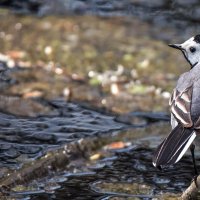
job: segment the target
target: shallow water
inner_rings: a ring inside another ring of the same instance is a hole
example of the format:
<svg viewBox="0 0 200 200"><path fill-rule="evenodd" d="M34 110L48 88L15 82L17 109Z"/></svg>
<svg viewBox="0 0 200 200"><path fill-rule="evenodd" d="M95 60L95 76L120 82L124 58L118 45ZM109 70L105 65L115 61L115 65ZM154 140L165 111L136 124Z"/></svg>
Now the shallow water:
<svg viewBox="0 0 200 200"><path fill-rule="evenodd" d="M144 134L149 131L159 127L165 130L167 126L161 123L159 124L155 124L148 128L136 130L128 130L112 134L112 138L110 138L108 134L103 137L98 138L88 139L89 143L85 140L87 148L82 155L79 152L76 157L71 157L71 162L67 165L59 166L53 166L58 169L50 170L47 176L41 177L42 173L34 172L35 175L40 174L40 178L30 181L30 179L20 180L15 180L19 183L15 186L16 182L13 182L13 184L9 191L11 196L17 199L64 199L68 198L73 199L113 199L114 197L117 199L150 199L154 198L159 199L176 199L176 195L180 195L183 189L187 187L193 175L193 169L190 156L186 156L181 162L174 167L168 168L161 172L154 168L151 163L152 149L160 140L156 134L153 136L144 138ZM120 140L121 139L129 141L128 146L120 149L106 149L107 144L114 141ZM98 139L99 147L92 150L89 147ZM96 159L90 159L94 158L93 154L101 154L100 158ZM63 158L60 149L58 157ZM141 139L135 139L138 138L137 134L140 134ZM41 165L42 169L46 167L45 165ZM23 170L19 173L23 174ZM138 132L135 136L135 131ZM51 155L48 159L51 160Z"/></svg>
<svg viewBox="0 0 200 200"><path fill-rule="evenodd" d="M21 118L6 114L1 113L1 121L0 140L1 146L0 167L11 167L18 168L21 162L27 162L35 159L41 155L48 150L53 148L57 148L63 144L82 138L92 136L100 132L102 133L119 129L123 128L123 125L114 121L114 117L110 116L102 115L99 113L82 108L78 105L72 103L58 102L54 101L56 102L52 102L52 106L55 105L57 110L59 114L55 114L50 116L45 116L29 118Z"/></svg>
<svg viewBox="0 0 200 200"><path fill-rule="evenodd" d="M64 199L68 198L73 199L124 199L128 198L133 199L152 199L153 197L159 199L169 199L178 195L190 182L193 172L192 162L190 156L186 156L180 163L161 172L152 166L152 154L153 150L160 142L162 138L169 130L169 126L167 122L157 122L155 115L141 113L141 119L133 120L141 123L129 124L130 122L124 124L117 121L119 117L109 116L92 111L71 103L65 103L60 101L56 103L56 107L62 110L62 116L40 117L36 119L20 118L17 119L8 115L1 115L5 119L9 119L10 126L6 128L1 127L2 131L2 140L5 147L2 152L1 182L2 188L1 199L8 197L16 199ZM4 136L3 130L10 134L6 137L12 136L12 141ZM77 122L83 113L83 117L78 127ZM12 128L16 127L17 123L19 128L14 132ZM137 118L140 113L136 113L134 118ZM38 131L43 133L38 138ZM98 119L98 124L92 123ZM25 123L22 127L18 125ZM68 112L70 109L70 117ZM13 150L16 154L12 154Z"/></svg>

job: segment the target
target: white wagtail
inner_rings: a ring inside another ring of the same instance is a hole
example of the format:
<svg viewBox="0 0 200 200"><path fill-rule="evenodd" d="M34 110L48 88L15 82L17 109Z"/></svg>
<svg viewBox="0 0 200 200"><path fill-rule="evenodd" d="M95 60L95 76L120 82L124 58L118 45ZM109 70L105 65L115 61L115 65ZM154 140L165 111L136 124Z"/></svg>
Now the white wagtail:
<svg viewBox="0 0 200 200"><path fill-rule="evenodd" d="M200 131L200 35L195 35L197 36L193 37L181 44L171 44L168 46L178 49L182 52L184 56L191 66L191 69L187 72L182 74L178 80L177 84L175 88L172 93L169 104L171 109L171 122L172 130L170 133L158 147L154 154L153 161L153 165L158 168L161 169L166 166L176 163L180 160L190 146L196 176L198 174L195 162L194 153L194 146L193 142L195 138Z"/></svg>

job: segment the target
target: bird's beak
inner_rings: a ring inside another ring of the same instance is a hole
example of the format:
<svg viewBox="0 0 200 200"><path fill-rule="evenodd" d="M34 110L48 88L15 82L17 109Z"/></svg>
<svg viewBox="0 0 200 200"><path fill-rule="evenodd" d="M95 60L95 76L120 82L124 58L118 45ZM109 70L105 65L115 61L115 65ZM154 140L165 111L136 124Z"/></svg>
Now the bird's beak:
<svg viewBox="0 0 200 200"><path fill-rule="evenodd" d="M184 51L183 50L185 49L183 49L181 44L169 44L168 46L176 49Z"/></svg>

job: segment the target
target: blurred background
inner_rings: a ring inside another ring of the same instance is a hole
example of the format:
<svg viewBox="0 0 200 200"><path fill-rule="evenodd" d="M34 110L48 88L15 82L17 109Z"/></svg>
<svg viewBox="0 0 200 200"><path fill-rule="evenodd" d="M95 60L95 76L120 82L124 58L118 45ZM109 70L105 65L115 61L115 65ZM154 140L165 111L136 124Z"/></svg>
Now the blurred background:
<svg viewBox="0 0 200 200"><path fill-rule="evenodd" d="M8 1L4 0L1 4L4 8L1 9L1 24L0 41L1 61L6 62L9 68L19 67L26 69L31 68L20 73L20 84L13 84L6 92L25 97L39 97L50 98L61 97L68 98L69 94L73 100L83 101L117 112L126 112L131 110L160 111L166 111L168 107L167 103L172 89L179 74L188 69L188 65L185 61L181 53L169 48L166 44L183 42L190 37L198 33L197 26L200 10L199 2L194 0L190 2L181 0L172 1L164 0L147 1L127 0L120 2L116 0L107 1L79 0L72 1L68 0L53 1L49 0Z"/></svg>
<svg viewBox="0 0 200 200"><path fill-rule="evenodd" d="M175 176L181 179L176 182L155 169L151 165L152 149L157 146L170 129L168 101L172 90L179 75L190 68L181 53L168 47L167 43L180 43L199 33L200 5L199 1L195 0L188 1L184 0L88 0L1 0L0 5L0 112L0 164L2 168L0 172L1 184L13 191L7 195L4 190L1 195L18 199L28 198L33 199L66 199L65 193L71 199L124 199L121 197L132 199L151 199L153 194L156 199L164 199L162 192L170 193L170 199L180 193L187 185L192 172L191 168L187 169L186 178L171 172L171 176ZM80 143L82 150L71 147L79 159L62 158L63 145L71 144L86 137L84 144ZM62 167L56 162L54 153L50 154L51 163L42 163L41 159L49 152L58 151L59 159L63 160ZM49 165L52 170L51 175L44 175L42 180L35 179L32 175L37 174L40 169L47 170ZM10 181L11 177L15 177L16 169L20 170L21 180ZM62 178L58 178L52 166L56 166ZM71 172L80 174L87 171L86 176L72 176ZM26 163L34 162L28 169ZM100 170L98 177L94 168ZM93 166L93 171L89 170L88 166ZM116 185L120 180L124 183ZM82 156L84 150L87 155ZM185 163L190 162L187 157ZM38 168L32 169L37 164ZM82 179L86 180L85 186ZM70 163L66 168L66 162ZM109 169L104 170L107 165ZM77 195L78 190L82 191Z"/></svg>

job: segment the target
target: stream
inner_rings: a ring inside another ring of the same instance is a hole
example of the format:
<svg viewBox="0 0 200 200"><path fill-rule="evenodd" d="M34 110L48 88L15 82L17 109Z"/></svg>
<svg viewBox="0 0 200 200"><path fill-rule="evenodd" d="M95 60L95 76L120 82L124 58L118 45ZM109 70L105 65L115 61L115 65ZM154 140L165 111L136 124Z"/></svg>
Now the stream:
<svg viewBox="0 0 200 200"><path fill-rule="evenodd" d="M176 200L189 185L194 175L192 160L189 152L176 164L160 171L152 166L152 155L154 150L171 130L168 103L171 92L179 75L190 68L181 54L167 47L167 43L182 42L193 35L198 34L199 28L200 3L196 0L188 1L155 0L150 2L146 0L126 0L122 1L112 0L108 1L102 0L30 0L14 1L2 0L0 4L0 18L1 22L0 37L0 200L63 200L67 199L84 200L96 199L101 200ZM200 160L199 147L196 153L198 166Z"/></svg>

